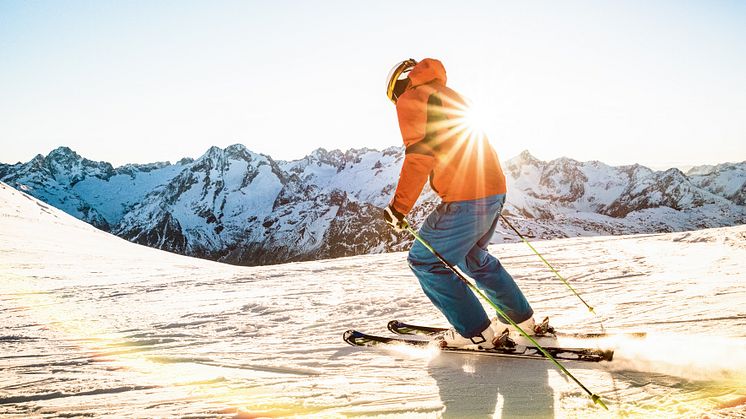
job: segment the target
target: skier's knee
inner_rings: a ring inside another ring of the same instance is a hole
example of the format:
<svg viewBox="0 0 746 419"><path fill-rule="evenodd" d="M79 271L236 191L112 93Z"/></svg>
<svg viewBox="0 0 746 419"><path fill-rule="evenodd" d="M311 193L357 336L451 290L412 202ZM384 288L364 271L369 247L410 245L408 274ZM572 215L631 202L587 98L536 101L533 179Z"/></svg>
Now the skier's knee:
<svg viewBox="0 0 746 419"><path fill-rule="evenodd" d="M466 266L470 271L475 272L479 272L483 270L488 267L490 261L490 257L484 257L484 255L472 256L474 255L467 255L466 260Z"/></svg>
<svg viewBox="0 0 746 419"><path fill-rule="evenodd" d="M433 261L429 258L414 251L413 252L414 248L408 253L407 262L410 268L411 269L416 272L427 272L431 270L433 265Z"/></svg>
<svg viewBox="0 0 746 419"><path fill-rule="evenodd" d="M419 266L423 265L416 255L415 255L410 251L407 258L407 263L412 270L417 270Z"/></svg>

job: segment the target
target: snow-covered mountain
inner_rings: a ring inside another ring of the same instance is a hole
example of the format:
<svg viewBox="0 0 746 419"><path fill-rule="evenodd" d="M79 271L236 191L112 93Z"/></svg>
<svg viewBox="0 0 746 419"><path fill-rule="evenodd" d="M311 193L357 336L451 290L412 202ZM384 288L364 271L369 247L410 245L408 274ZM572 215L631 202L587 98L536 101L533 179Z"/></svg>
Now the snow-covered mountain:
<svg viewBox="0 0 746 419"><path fill-rule="evenodd" d="M385 204L386 193L396 181L392 176L399 153L368 150L351 150L345 154L320 150L301 160L290 162L277 162L267 156L255 154L238 144L223 150L213 147L131 210L112 231L116 234L135 242L173 251L233 263L250 265L351 255L392 250L392 244L381 241L389 231L380 219L380 206Z"/></svg>
<svg viewBox="0 0 746 419"><path fill-rule="evenodd" d="M114 169L111 164L104 162L96 162L83 158L67 147L59 147L46 156L38 155L28 162L11 165L0 164L0 180L72 215L104 230L109 230L118 224L129 210L137 203L141 202L146 195L178 174L189 160L183 160L175 165L165 162L146 164L130 164Z"/></svg>
<svg viewBox="0 0 746 419"><path fill-rule="evenodd" d="M705 189L713 193L724 197L740 205L746 205L746 167L743 163L739 164L726 163L715 166L699 166L691 169L686 173L692 183L698 187Z"/></svg>
<svg viewBox="0 0 746 419"><path fill-rule="evenodd" d="M664 171L655 171L639 165L613 167L597 161L583 162L562 158L548 162L540 161L525 151L504 164L509 186L509 197L505 212L525 218L521 222L530 235L544 239L602 234L621 234L681 231L746 223L746 210L742 198L746 190L746 162L718 166L729 170L714 168L705 175L685 174L674 168Z"/></svg>
<svg viewBox="0 0 746 419"><path fill-rule="evenodd" d="M395 146L384 150L352 149L345 152L319 149L299 161L278 161L237 144L223 149L214 146L198 159L183 159L175 164L164 162L114 168L110 163L89 161L63 146L44 156L39 155L27 163L0 164L0 180L76 217L134 242L178 253L238 264L253 265L401 250L409 243L405 235L394 236L381 220L380 212L394 192L404 150ZM504 163L510 189L505 214L526 236L544 239L595 235L681 231L746 223L746 162L694 168L686 174L676 169L658 172L639 165L614 167L598 162L579 162L565 157L544 163L525 152ZM427 189L409 218L418 224L439 201L433 192ZM515 236L504 227L496 234L494 242L516 241Z"/></svg>

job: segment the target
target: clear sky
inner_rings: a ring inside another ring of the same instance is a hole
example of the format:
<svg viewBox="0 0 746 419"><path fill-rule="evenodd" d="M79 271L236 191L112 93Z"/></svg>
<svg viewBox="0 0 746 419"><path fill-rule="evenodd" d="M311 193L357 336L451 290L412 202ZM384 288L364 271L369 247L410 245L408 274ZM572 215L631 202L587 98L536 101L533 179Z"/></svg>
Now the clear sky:
<svg viewBox="0 0 746 419"><path fill-rule="evenodd" d="M401 144L394 108L384 95L385 78L391 66L405 58L439 57L448 71L449 85L471 99L485 119L486 130L503 160L527 149L542 160L565 156L581 160L599 160L612 164L640 163L658 168L746 160L746 1L539 1L531 2L473 1L451 2L421 1L50 1L0 0L0 163L26 161L63 144L86 157L122 165L200 156L210 145L225 146L236 143L278 159L300 158L316 148L382 148Z"/></svg>

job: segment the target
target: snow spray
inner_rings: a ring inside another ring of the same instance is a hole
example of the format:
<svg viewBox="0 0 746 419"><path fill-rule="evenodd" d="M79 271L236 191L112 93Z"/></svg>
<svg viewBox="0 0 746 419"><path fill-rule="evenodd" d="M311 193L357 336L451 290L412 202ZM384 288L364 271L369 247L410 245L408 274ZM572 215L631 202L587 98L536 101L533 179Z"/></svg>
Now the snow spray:
<svg viewBox="0 0 746 419"><path fill-rule="evenodd" d="M713 381L718 380L738 380L746 383L746 338L736 338L702 335L662 334L649 334L644 338L630 339L621 337L603 342L615 346L615 361L604 366L613 371L635 371L659 373L691 380Z"/></svg>

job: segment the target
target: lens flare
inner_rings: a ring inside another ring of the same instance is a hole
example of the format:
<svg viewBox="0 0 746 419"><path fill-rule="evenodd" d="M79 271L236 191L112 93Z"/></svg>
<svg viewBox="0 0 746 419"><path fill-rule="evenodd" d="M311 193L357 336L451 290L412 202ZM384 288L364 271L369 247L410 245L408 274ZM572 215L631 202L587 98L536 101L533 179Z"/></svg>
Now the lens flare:
<svg viewBox="0 0 746 419"><path fill-rule="evenodd" d="M488 110L469 101L461 101L448 97L444 97L442 106L438 106L430 105L429 112L433 114L444 115L443 119L431 123L429 128L433 131L438 132L437 137L438 141L445 141L456 136L460 142L484 139L493 118Z"/></svg>
<svg viewBox="0 0 746 419"><path fill-rule="evenodd" d="M467 130L476 135L481 134L485 134L488 130L491 119L490 114L482 107L471 104L464 109L463 118L463 123Z"/></svg>

